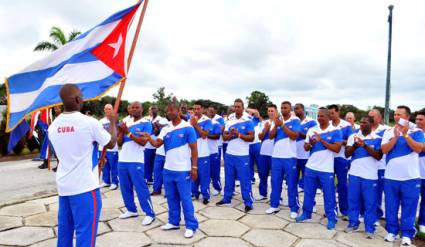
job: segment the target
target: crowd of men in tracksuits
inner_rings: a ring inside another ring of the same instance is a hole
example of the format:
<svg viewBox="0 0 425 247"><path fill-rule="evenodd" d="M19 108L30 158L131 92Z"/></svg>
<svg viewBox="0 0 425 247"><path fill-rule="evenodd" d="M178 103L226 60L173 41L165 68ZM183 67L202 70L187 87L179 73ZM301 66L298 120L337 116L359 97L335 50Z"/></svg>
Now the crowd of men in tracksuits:
<svg viewBox="0 0 425 247"><path fill-rule="evenodd" d="M169 207L169 222L161 228L167 230L179 228L181 204L186 224L185 237L192 237L199 225L194 214L192 200L198 200L201 196L203 204L208 204L213 196L223 196L216 206L229 206L239 184L246 213L253 209L255 201L270 201L270 207L264 213L271 214L279 212L282 204L287 205L291 211L289 217L297 222L308 222L316 210L315 195L323 193L325 215L328 230L335 229L338 217L349 221L345 232L349 233L359 230L360 222L364 222L366 238L374 238L376 225L385 217L385 226L388 233L384 240L391 242L402 236L402 245L411 245L411 240L416 234L415 224L420 194L425 196L425 151L424 146L425 112L417 112L415 124L411 122L411 110L406 106L400 106L395 110L393 127L383 125L380 110L373 109L356 124L354 114L348 113L345 120L341 119L338 105L331 105L326 108L319 108L316 120L306 116L304 105L299 103L294 105L287 101L282 102L279 109L275 104L267 107L267 119L262 119L257 110L245 108L242 100L236 99L225 117L219 116L214 106L204 106L202 101L195 102L191 109L184 105L167 110L167 117L159 117L157 105L150 107L148 117L143 117L142 105L137 102L131 104L128 109L129 114L118 127L118 146L107 150L107 161L103 171L103 187L120 188L127 211L120 215L121 219L138 216L133 189L136 191L140 205L146 216L141 224L149 225L156 219L150 196L164 195L167 199ZM419 212L419 231L425 232L425 200L421 200ZM105 105L105 118L100 120L105 129L109 128L108 116L112 111L112 105ZM255 182L255 164L258 175L258 198L253 197L252 189ZM221 182L221 156L224 160L224 187ZM282 200L283 187L287 188L287 203ZM302 207L299 201L300 193L304 193ZM385 194L385 208L381 205ZM399 224L399 209L401 205L401 215ZM152 185L152 192L149 191L148 185Z"/></svg>

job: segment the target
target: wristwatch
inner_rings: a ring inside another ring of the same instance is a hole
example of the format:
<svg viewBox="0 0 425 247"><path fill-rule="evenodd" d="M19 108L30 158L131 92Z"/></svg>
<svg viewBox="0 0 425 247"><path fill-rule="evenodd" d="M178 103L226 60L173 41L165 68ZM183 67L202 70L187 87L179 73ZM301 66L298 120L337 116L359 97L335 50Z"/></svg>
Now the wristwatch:
<svg viewBox="0 0 425 247"><path fill-rule="evenodd" d="M127 135L128 138L131 138L132 135L130 131Z"/></svg>

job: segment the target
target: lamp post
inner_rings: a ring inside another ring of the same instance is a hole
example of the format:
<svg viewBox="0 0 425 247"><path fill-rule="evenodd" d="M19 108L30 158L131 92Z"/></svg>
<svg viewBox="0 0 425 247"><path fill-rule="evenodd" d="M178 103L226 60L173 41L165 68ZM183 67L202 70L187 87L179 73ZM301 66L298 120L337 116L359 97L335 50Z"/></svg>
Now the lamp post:
<svg viewBox="0 0 425 247"><path fill-rule="evenodd" d="M393 5L389 5L388 7L389 11L388 21L389 25L389 31L388 48L387 65L386 84L385 105L384 118L385 124L389 125L389 119L390 111L389 107L390 103L391 91L391 56L392 36L392 12L394 7Z"/></svg>

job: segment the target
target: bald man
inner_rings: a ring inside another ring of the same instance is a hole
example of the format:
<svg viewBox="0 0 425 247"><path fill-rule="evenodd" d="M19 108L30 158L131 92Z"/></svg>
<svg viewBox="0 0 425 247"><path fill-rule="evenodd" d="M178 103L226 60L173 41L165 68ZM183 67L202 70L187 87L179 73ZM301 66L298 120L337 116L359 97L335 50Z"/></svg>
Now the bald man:
<svg viewBox="0 0 425 247"><path fill-rule="evenodd" d="M116 190L118 186L118 172L117 168L118 164L118 145L111 149L107 149L106 156L106 162L103 169L102 174L103 184L102 182L101 187L110 187L111 190ZM110 119L112 115L113 111L113 106L110 104L106 104L104 107L104 111L105 117L99 120L99 121L106 130L109 130L110 126ZM99 158L103 150L103 146L99 146Z"/></svg>
<svg viewBox="0 0 425 247"><path fill-rule="evenodd" d="M64 112L55 119L48 129L49 138L56 152L59 162L56 178L59 201L58 224L58 239L57 246L73 246L73 237L75 232L77 246L95 246L98 222L102 205L99 187L99 177L97 165L97 145L105 146L112 149L116 144L116 118L113 113L110 118L111 122L109 132L105 130L99 122L93 118L83 115L80 111L83 104L83 98L80 89L76 86L72 84L65 84L60 91L60 96L64 106Z"/></svg>
<svg viewBox="0 0 425 247"><path fill-rule="evenodd" d="M384 177L386 165L386 155L384 154L382 158L378 161L378 172L377 195L377 220L381 219L384 215L384 211L382 209L382 202L384 190ZM389 126L381 124L382 122L382 116L379 110L377 109L371 109L373 110L369 111L368 116L373 118L373 122L371 128L372 133L376 134L382 138L386 130L390 128Z"/></svg>

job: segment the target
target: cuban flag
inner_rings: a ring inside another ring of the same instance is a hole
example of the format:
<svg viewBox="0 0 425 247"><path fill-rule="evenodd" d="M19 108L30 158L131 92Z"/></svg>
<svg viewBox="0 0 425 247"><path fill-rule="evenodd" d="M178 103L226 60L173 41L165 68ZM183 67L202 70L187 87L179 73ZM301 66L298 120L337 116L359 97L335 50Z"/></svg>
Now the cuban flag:
<svg viewBox="0 0 425 247"><path fill-rule="evenodd" d="M43 59L32 64L16 74L6 78L6 91L8 98L7 132L11 131L27 116L44 108L62 104L58 93L62 86L68 83L77 84L81 90L85 100L92 100L100 97L113 87L119 84L122 79L126 77L127 67L127 56L125 48L127 33L137 10L143 1L139 1L136 5L118 12L108 18L101 23L60 48Z"/></svg>

